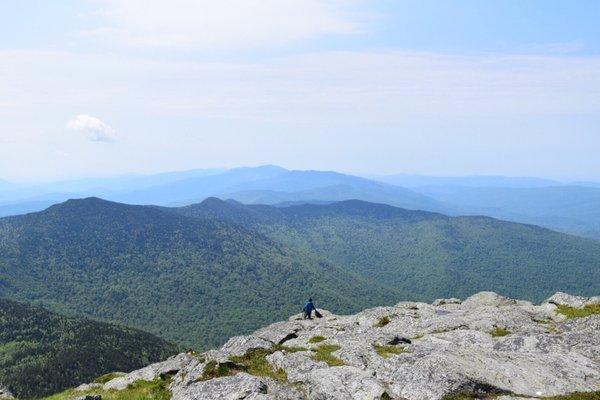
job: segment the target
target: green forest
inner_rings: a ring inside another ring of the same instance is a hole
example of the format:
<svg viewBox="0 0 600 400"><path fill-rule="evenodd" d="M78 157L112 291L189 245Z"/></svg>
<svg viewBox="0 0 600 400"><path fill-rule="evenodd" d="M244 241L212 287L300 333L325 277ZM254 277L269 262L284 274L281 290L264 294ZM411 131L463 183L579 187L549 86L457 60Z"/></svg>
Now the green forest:
<svg viewBox="0 0 600 400"><path fill-rule="evenodd" d="M503 221L487 217L451 217L431 212L407 210L387 205L351 200L324 205L310 204L286 207L252 205L209 199L202 203L171 210L181 214L203 219L208 218L229 219L257 231L273 240L320 256L348 271L390 286L404 299L430 301L440 297L466 297L478 291L491 290L508 296L539 302L559 290L582 295L594 295L600 291L600 242L560 233L536 226Z"/></svg>
<svg viewBox="0 0 600 400"><path fill-rule="evenodd" d="M0 380L20 399L38 398L90 381L103 374L114 371L130 371L164 359L178 351L177 346L143 331L81 318L70 318L50 312L44 309L0 298Z"/></svg>
<svg viewBox="0 0 600 400"><path fill-rule="evenodd" d="M81 315L140 328L185 346L192 346L199 350L216 346L231 336L243 334L298 312L310 295L318 297L319 305L341 312L354 312L366 307L395 301L400 295L386 286L344 270L315 254L278 243L261 234L226 220L189 218L152 207L131 206L94 199L69 201L40 213L0 220L0 286L5 297L26 301L37 301L55 311L70 315Z"/></svg>

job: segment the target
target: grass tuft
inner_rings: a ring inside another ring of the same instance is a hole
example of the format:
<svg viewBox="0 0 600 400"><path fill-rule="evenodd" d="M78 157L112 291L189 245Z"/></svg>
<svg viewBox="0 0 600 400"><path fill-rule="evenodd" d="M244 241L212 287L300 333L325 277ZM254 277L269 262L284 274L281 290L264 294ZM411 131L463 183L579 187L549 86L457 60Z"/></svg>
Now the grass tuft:
<svg viewBox="0 0 600 400"><path fill-rule="evenodd" d="M280 351L290 353L300 352L304 351L308 351L308 349L303 347L295 346L290 347L277 344L272 347L272 352Z"/></svg>
<svg viewBox="0 0 600 400"><path fill-rule="evenodd" d="M103 375L95 379L92 383L103 384L104 384L115 378L119 377L124 375L124 373L116 372L112 372Z"/></svg>
<svg viewBox="0 0 600 400"><path fill-rule="evenodd" d="M270 349L256 348L247 351L243 356L231 357L231 361L237 365L240 365L244 371L252 375L258 376L269 377L282 382L287 382L287 375L283 369L278 369L276 370L267 362L266 357L276 351L272 348Z"/></svg>
<svg viewBox="0 0 600 400"><path fill-rule="evenodd" d="M557 313L564 315L569 319L585 317L596 314L600 314L600 304L595 304L593 305L589 305L582 308L578 308L561 305L557 305Z"/></svg>
<svg viewBox="0 0 600 400"><path fill-rule="evenodd" d="M47 397L46 400L70 400L87 395L100 395L103 400L169 400L171 397L171 392L167 389L171 381L171 376L164 376L151 381L138 381L130 385L125 390L111 390L91 389L87 391L76 391L72 389Z"/></svg>
<svg viewBox="0 0 600 400"><path fill-rule="evenodd" d="M340 346L334 345L321 345L314 349L315 354L311 358L316 361L322 361L326 363L330 366L342 366L346 364L340 359L330 354L340 349Z"/></svg>
<svg viewBox="0 0 600 400"><path fill-rule="evenodd" d="M393 355L401 354L407 351L405 347L400 346L386 345L382 345L374 344L373 346L375 350L381 357L385 359L389 358Z"/></svg>
<svg viewBox="0 0 600 400"><path fill-rule="evenodd" d="M502 337L512 334L510 333L513 333L505 328L496 326L489 332L492 337Z"/></svg>
<svg viewBox="0 0 600 400"><path fill-rule="evenodd" d="M322 336L313 336L315 337L311 337L308 341L310 343L319 343L325 340L326 340L326 338Z"/></svg>
<svg viewBox="0 0 600 400"><path fill-rule="evenodd" d="M287 375L283 369L274 370L266 359L267 356L278 351L293 353L303 351L308 351L308 349L301 347L289 347L281 345L275 345L270 348L257 348L249 349L244 355L231 357L229 362L219 364L214 360L209 362L205 367L203 374L199 380L208 380L214 378L234 375L240 372L245 372L257 376L269 377L283 382L287 382Z"/></svg>
<svg viewBox="0 0 600 400"><path fill-rule="evenodd" d="M389 317L390 316L384 316L380 318L379 319L375 324L374 327L383 327L390 323L391 321Z"/></svg>
<svg viewBox="0 0 600 400"><path fill-rule="evenodd" d="M477 400L478 398L475 394L469 393L458 393L454 394L448 394L443 396L442 400Z"/></svg>
<svg viewBox="0 0 600 400"><path fill-rule="evenodd" d="M234 375L243 370L232 363L218 363L213 360L207 363L204 368L203 375L197 380L202 381L209 380L215 378Z"/></svg>

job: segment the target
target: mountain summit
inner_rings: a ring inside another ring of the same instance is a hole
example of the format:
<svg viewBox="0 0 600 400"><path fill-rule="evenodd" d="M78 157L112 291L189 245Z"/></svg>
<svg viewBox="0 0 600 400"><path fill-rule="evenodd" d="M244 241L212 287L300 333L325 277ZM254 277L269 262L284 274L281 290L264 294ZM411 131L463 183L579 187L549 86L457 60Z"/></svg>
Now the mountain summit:
<svg viewBox="0 0 600 400"><path fill-rule="evenodd" d="M509 400L518 397L564 399L597 399L600 389L600 297L586 298L557 293L539 305L504 297L492 292L481 292L462 301L458 299L439 299L431 304L404 301L393 306L368 309L354 315L338 316L322 310L323 318L304 321L299 315L263 328L249 335L233 337L219 349L199 354L184 354L113 379L103 384L84 385L53 397L57 400L116 391L133 395L142 387L161 388L163 397L175 400L259 399L264 400L308 400L387 399L420 400L494 398ZM567 396L578 392L577 397Z"/></svg>

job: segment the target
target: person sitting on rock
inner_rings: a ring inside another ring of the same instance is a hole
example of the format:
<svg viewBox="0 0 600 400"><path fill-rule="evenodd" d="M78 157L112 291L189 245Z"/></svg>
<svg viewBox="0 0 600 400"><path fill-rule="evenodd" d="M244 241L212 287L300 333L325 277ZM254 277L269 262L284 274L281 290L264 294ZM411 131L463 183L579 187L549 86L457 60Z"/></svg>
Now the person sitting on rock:
<svg viewBox="0 0 600 400"><path fill-rule="evenodd" d="M312 319L312 311L315 310L316 312L316 309L313 303L313 299L311 298L309 298L309 300L306 304L303 309L304 313L304 319Z"/></svg>

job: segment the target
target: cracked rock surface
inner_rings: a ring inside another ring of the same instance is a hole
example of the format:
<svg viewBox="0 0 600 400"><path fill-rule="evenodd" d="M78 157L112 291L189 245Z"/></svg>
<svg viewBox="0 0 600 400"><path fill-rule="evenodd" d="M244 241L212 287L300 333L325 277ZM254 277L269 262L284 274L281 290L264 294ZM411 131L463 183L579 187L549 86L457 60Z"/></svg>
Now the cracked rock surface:
<svg viewBox="0 0 600 400"><path fill-rule="evenodd" d="M433 304L401 302L394 306L368 309L354 315L339 316L322 310L323 318L304 321L299 315L263 328L250 335L232 338L219 349L199 355L182 354L116 378L104 384L105 389L121 389L138 380L152 380L166 374L173 376L170 387L174 400L195 399L270 399L275 400L376 399L437 400L449 394L466 392L481 397L495 395L502 399L539 398L582 392L600 391L600 314L571 319L557 313L557 305L579 308L598 304L598 297L585 298L558 292L540 305L507 298L491 292L480 292L463 301L456 299L438 299Z"/></svg>

